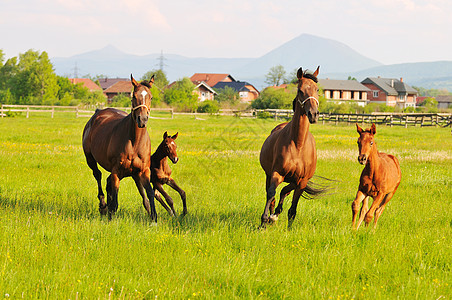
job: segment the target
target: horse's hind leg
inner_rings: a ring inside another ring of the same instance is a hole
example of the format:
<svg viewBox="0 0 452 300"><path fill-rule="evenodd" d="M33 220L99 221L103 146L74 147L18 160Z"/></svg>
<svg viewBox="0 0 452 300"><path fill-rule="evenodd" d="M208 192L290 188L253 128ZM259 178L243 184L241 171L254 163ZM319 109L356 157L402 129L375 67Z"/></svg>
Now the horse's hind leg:
<svg viewBox="0 0 452 300"><path fill-rule="evenodd" d="M85 153L86 159L88 166L92 169L93 173L98 185L98 194L97 198L99 199L99 211L101 215L105 215L107 212L107 204L105 203L103 190L102 189L101 182L102 174L98 167L97 163L93 156L89 153Z"/></svg>
<svg viewBox="0 0 452 300"><path fill-rule="evenodd" d="M150 204L149 200L146 195L146 192L142 184L141 185L140 177L138 176L133 176L133 178L137 187L138 190L143 200L143 205L147 212L149 216L150 217L151 217ZM156 194L154 190L154 196L170 214L172 213L168 207L163 201L160 196L161 195Z"/></svg>
<svg viewBox="0 0 452 300"><path fill-rule="evenodd" d="M391 199L393 197L394 193L394 192L387 194L383 200L380 205L377 209L375 213L374 220L374 228L376 228L377 222L382 213L383 212L386 205Z"/></svg>
<svg viewBox="0 0 452 300"><path fill-rule="evenodd" d="M170 208L170 215L174 217L176 216L176 213L174 208L174 204L172 199L169 195L163 188L163 186L159 183L155 183L154 186L165 199ZM163 202L162 200L161 204Z"/></svg>
<svg viewBox="0 0 452 300"><path fill-rule="evenodd" d="M280 193L280 199L277 207L274 214L270 215L270 220L274 222L275 222L278 220L278 216L279 216L283 209L283 204L285 199L296 187L296 185L292 183L290 183L283 188Z"/></svg>
<svg viewBox="0 0 452 300"><path fill-rule="evenodd" d="M296 216L297 211L297 207L299 200L299 199L303 192L303 190L297 187L294 192L293 198L291 206L288 211L288 228L292 228L291 227Z"/></svg>
<svg viewBox="0 0 452 300"><path fill-rule="evenodd" d="M114 217L114 216L118 208L118 195L120 180L117 174L113 173L108 177L107 182L107 196L108 216L110 220Z"/></svg>
<svg viewBox="0 0 452 300"><path fill-rule="evenodd" d="M167 184L179 193L183 203L183 213L181 214L185 215L188 213L186 201L186 195L185 191L180 188L172 178L171 177Z"/></svg>

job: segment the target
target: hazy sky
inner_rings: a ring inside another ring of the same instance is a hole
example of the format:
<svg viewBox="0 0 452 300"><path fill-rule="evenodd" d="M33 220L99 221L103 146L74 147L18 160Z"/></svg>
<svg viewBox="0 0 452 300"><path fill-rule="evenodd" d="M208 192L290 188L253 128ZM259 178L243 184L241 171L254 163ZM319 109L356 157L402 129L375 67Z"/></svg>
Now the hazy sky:
<svg viewBox="0 0 452 300"><path fill-rule="evenodd" d="M164 52L192 57L259 57L301 34L306 33L342 42L363 55L386 64L423 61L452 60L452 0L419 1L415 0L327 0L323 1L287 0L262 1L254 0L167 0L0 0L0 47L9 58L31 49L47 52L50 57L66 57L102 48L110 44L127 53L140 55Z"/></svg>

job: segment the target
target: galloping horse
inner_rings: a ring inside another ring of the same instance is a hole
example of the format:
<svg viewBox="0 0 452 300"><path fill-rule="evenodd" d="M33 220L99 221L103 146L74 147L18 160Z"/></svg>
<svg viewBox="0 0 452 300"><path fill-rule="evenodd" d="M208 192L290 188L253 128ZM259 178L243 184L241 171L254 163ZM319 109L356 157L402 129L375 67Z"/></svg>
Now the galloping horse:
<svg viewBox="0 0 452 300"><path fill-rule="evenodd" d="M183 204L183 215L187 215L186 195L184 191L179 187L171 176L171 169L168 163L168 157L174 164L178 162L178 157L176 151L177 146L174 141L177 137L178 133L170 137L166 131L163 136L163 140L160 144L155 152L151 157L151 181L155 191L156 190L163 195L170 207L167 206L158 193L155 193L155 197L168 212L172 217L176 216L176 211L175 211L172 198L164 191L163 186L165 183L175 190L180 194Z"/></svg>
<svg viewBox="0 0 452 300"><path fill-rule="evenodd" d="M101 110L97 110L87 123L83 132L83 149L88 165L92 170L98 185L99 210L102 215L108 214L110 220L118 209L118 193L120 180L125 177L132 176L143 200L143 204L151 220L157 222L157 216L154 201L154 191L151 186L150 180L151 150L151 143L146 126L148 119L152 96L149 90L154 81L154 76L147 82L137 83L131 74L131 82L133 86L132 101L132 110L130 114L113 108L108 108ZM107 194L107 204L105 203L101 183L101 173L97 165L98 164L111 173L107 180L106 190Z"/></svg>
<svg viewBox="0 0 452 300"><path fill-rule="evenodd" d="M291 121L287 123L280 124L273 129L269 137L265 140L260 153L260 163L266 174L266 186L267 198L264 212L261 217L261 228L265 228L267 223L276 221L279 215L282 211L284 198L293 190L295 190L291 206L288 212L288 226L290 227L295 218L297 206L300 197L304 192L310 195L315 195L321 192L308 184L315 172L317 160L315 142L313 135L309 131L309 124L317 122L319 114L318 107L318 97L317 76L319 72L319 66L313 74L303 72L301 67L297 72L298 84L297 94L293 102L294 115ZM282 189L280 195L280 201L274 213L276 188L283 182L290 183ZM269 218L269 211L271 215Z"/></svg>
<svg viewBox="0 0 452 300"><path fill-rule="evenodd" d="M384 209L386 204L390 201L399 186L401 179L401 172L398 160L395 156L388 154L378 152L374 137L376 130L375 124L372 124L371 128L364 130L356 123L357 131L360 136L358 139L359 154L358 159L359 163L365 166L361 174L359 188L355 199L352 204L352 212L353 214L352 225L355 229L355 223L360 204L363 200L359 220L356 229L358 229L364 219L367 226L375 215L374 222L374 229L378 220ZM373 203L368 211L368 198L373 196Z"/></svg>

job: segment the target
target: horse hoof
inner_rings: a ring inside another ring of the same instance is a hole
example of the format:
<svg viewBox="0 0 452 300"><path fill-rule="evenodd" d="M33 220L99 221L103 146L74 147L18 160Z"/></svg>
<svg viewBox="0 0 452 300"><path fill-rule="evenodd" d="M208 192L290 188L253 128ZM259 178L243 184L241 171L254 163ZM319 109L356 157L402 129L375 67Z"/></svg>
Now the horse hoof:
<svg viewBox="0 0 452 300"><path fill-rule="evenodd" d="M101 215L106 215L108 211L108 207L106 206L104 207L99 207L99 211Z"/></svg>
<svg viewBox="0 0 452 300"><path fill-rule="evenodd" d="M277 222L278 218L278 216L274 214L273 214L269 216L269 223L273 223Z"/></svg>

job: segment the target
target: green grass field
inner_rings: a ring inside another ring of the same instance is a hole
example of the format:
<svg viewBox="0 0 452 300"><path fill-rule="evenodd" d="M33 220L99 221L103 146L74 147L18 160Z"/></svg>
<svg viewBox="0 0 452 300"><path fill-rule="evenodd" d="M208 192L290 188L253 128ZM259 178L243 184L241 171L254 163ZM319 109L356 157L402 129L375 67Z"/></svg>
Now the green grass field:
<svg viewBox="0 0 452 300"><path fill-rule="evenodd" d="M119 194L119 210L112 222L99 215L96 182L85 161L81 146L81 134L87 119L56 114L54 120L47 116L31 115L29 119L20 116L0 119L0 298L103 299L156 299L234 298L345 299L450 299L452 295L452 205L452 139L450 128L409 128L377 126L376 140L379 151L395 154L401 163L402 173L401 185L380 219L376 230L363 227L357 232L351 230L351 203L355 196L362 167L357 161L357 134L354 126L310 125L317 142L318 162L316 174L335 180L333 194L310 200L301 200L292 230L287 230L287 212L292 196L288 197L279 221L265 230L258 230L265 203L264 174L258 160L260 147L272 128L278 123L273 120L257 120L222 117L207 117L203 120L196 120L192 117L177 117L172 120L151 119L149 130L154 150L160 142L164 131L179 132L178 143L179 164L172 165L174 178L187 193L189 215L182 219L172 219L156 201L159 216L158 225L153 226L148 219L132 179L126 178L121 182ZM175 202L176 211L181 212L182 206L179 196L167 187Z"/></svg>

